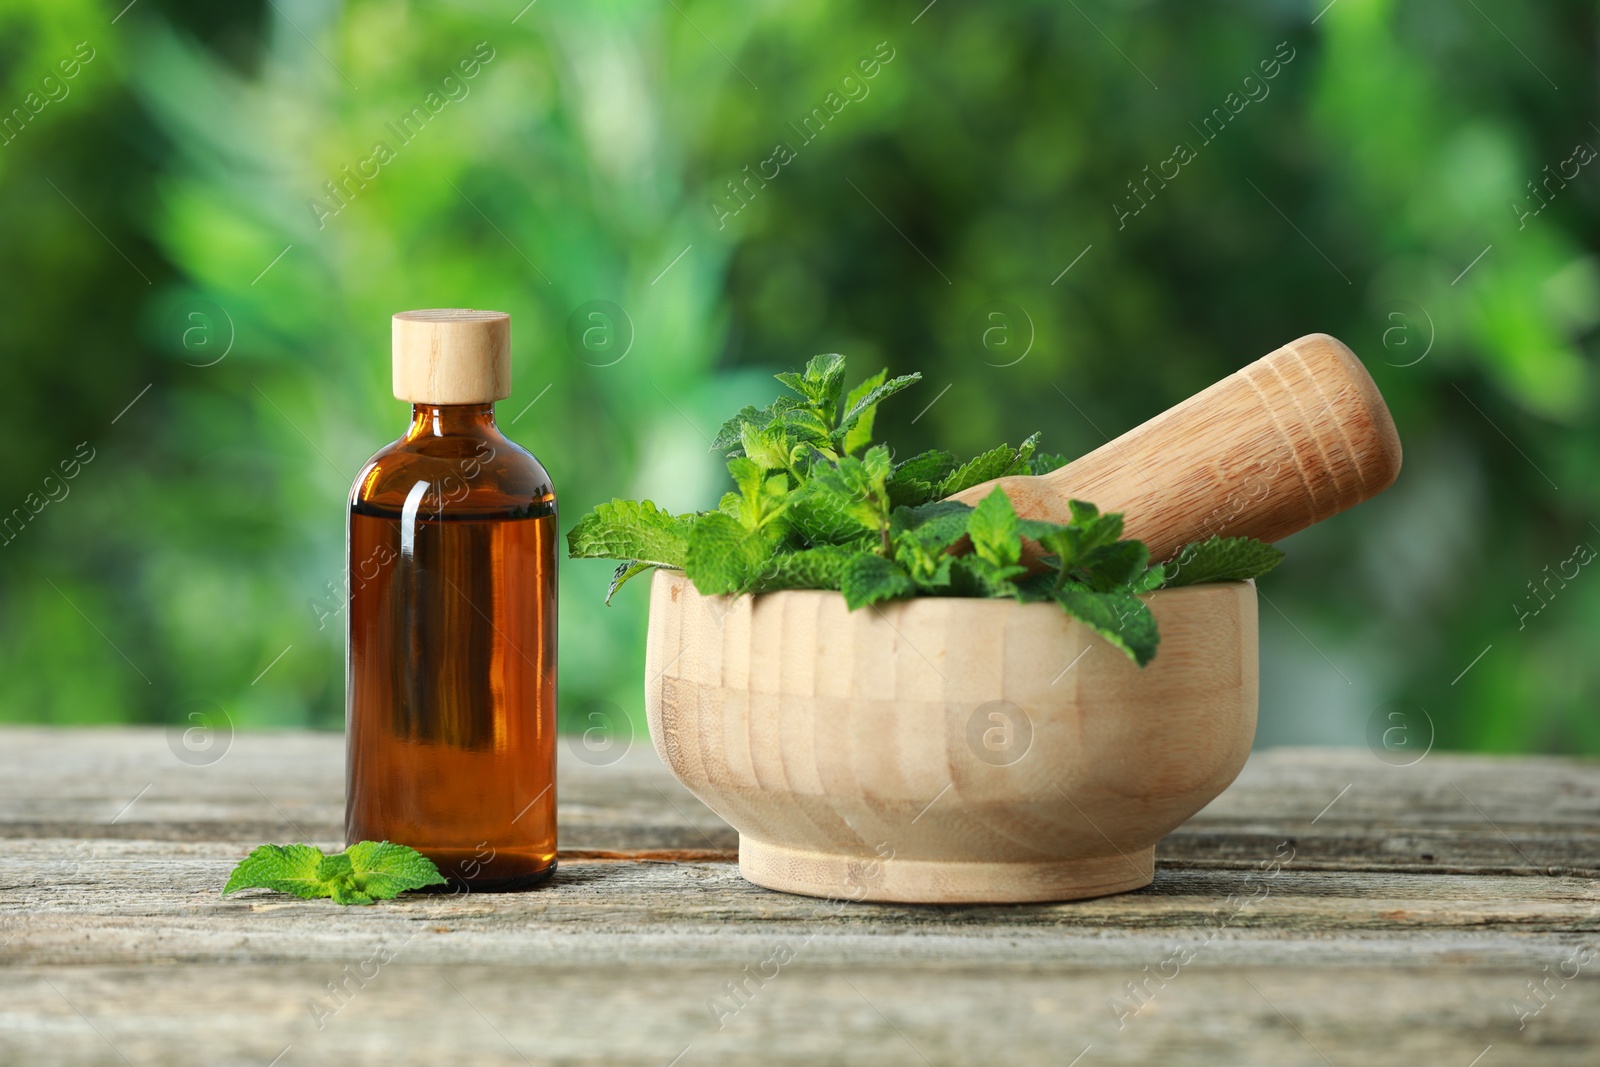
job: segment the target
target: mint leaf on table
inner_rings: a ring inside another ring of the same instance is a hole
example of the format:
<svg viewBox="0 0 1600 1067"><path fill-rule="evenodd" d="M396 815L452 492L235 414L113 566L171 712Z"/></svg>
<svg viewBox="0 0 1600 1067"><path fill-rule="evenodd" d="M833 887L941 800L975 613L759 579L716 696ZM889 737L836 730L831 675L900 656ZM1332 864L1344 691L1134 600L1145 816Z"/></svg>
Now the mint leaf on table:
<svg viewBox="0 0 1600 1067"><path fill-rule="evenodd" d="M326 855L314 846L303 844L259 846L237 865L222 891L222 896L247 888L263 888L295 895L304 899L331 898L340 905L365 904L398 896L402 892L446 882L433 863L410 847L387 842L362 841L335 855Z"/></svg>
<svg viewBox="0 0 1600 1067"><path fill-rule="evenodd" d="M325 855L314 846L303 844L280 846L267 844L258 847L236 866L222 892L223 896L242 888L264 888L291 894L308 899L330 895L323 891L323 883L317 872Z"/></svg>
<svg viewBox="0 0 1600 1067"><path fill-rule="evenodd" d="M1187 544L1167 566L1166 587L1178 587L1206 582L1254 579L1270 571L1282 561L1284 554L1270 544L1251 538L1239 537L1224 538L1215 535L1204 541Z"/></svg>
<svg viewBox="0 0 1600 1067"><path fill-rule="evenodd" d="M386 841L381 842L363 841L349 847L346 851L356 889L369 899L350 901L354 903L368 903L377 899L390 899L404 892L446 882L433 862L412 848Z"/></svg>

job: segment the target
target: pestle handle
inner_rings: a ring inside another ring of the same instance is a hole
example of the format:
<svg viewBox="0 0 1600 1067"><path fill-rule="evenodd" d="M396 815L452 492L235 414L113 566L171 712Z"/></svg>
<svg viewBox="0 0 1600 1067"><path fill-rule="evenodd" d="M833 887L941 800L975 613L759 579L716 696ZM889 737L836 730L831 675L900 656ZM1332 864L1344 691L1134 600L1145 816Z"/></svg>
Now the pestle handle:
<svg viewBox="0 0 1600 1067"><path fill-rule="evenodd" d="M1145 541L1153 561L1169 560L1184 544L1218 534L1276 541L1370 498L1393 483L1401 463L1401 445L1391 416L1371 376L1347 346L1327 334L1311 334L1285 345L1079 459L1047 475L998 478L951 497L974 505L1000 483L1021 516L1065 523L1070 517L1068 500L1080 499L1125 516L1125 536Z"/></svg>

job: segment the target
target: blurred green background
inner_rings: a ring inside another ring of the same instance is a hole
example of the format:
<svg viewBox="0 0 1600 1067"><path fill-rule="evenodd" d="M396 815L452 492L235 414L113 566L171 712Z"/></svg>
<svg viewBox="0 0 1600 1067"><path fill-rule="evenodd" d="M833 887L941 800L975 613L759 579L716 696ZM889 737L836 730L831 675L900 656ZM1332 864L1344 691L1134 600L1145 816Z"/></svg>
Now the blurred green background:
<svg viewBox="0 0 1600 1067"><path fill-rule="evenodd" d="M554 473L567 526L599 499L646 495L675 510L711 506L723 484L708 438L736 405L776 395L768 375L824 350L847 353L858 378L884 365L926 380L880 414L879 430L901 449L974 450L1043 429L1046 450L1081 454L1298 334L1327 330L1362 354L1394 410L1407 466L1389 494L1287 541L1288 563L1263 582L1261 743L1362 743L1399 708L1446 748L1600 753L1600 578L1570 562L1581 541L1600 546L1600 430L1594 417L1593 330L1600 319L1595 4L1373 0L1221 3L847 2L481 3L8 0L0 4L0 376L9 445L0 480L0 720L56 723L179 722L196 702L222 706L240 727L341 726L344 496L364 458L404 429L407 409L389 395L388 315L407 308L474 305L514 315L514 390L500 423ZM567 726L614 705L640 720L645 582L602 605L609 564L562 564L561 690Z"/></svg>

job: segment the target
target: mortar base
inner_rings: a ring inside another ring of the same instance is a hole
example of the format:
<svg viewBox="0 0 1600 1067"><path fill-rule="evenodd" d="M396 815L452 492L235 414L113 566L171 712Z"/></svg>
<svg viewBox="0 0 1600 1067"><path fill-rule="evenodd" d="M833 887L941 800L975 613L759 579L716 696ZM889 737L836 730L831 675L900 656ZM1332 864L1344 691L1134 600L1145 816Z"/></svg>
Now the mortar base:
<svg viewBox="0 0 1600 1067"><path fill-rule="evenodd" d="M1154 847L1108 856L1056 861L1017 862L918 860L898 857L886 860L855 855L804 850L739 836L740 874L755 885L788 893L845 900L947 904L968 903L1016 903L1062 901L1110 895L1138 889L1152 882L1154 871Z"/></svg>

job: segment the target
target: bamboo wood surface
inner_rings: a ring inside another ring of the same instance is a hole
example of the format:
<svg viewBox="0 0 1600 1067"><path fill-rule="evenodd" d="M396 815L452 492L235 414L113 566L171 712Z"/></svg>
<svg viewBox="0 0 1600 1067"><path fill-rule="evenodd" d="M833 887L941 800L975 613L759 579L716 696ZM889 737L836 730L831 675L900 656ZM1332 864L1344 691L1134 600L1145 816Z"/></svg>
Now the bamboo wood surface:
<svg viewBox="0 0 1600 1067"><path fill-rule="evenodd" d="M1552 978L1600 934L1600 763L1561 759L1429 755L1411 767L1386 766L1365 749L1258 751L1231 788L1158 846L1155 882L1132 894L1065 904L943 907L829 902L759 890L737 874L734 832L677 785L640 734L618 762L593 767L561 746L561 869L547 890L507 896L412 896L366 909L257 893L218 897L229 868L256 843L302 839L337 848L342 834L343 738L329 733L240 734L213 764L182 763L160 729L59 730L0 728L0 1063L93 1065L596 1064L952 1065L976 1063L1278 1065L1592 1066L1600 1052L1600 987L1592 958L1571 981ZM364 982L350 977L384 952L391 958ZM1271 878L1266 863L1294 852Z"/></svg>
<svg viewBox="0 0 1600 1067"><path fill-rule="evenodd" d="M1047 475L997 478L952 497L973 505L1001 484L1020 515L1064 523L1069 519L1068 501L1075 497L1125 515L1125 536L1145 541L1154 560L1167 560L1184 544L1213 536L1251 536L1271 543L1364 501L1392 484L1400 468L1401 448L1391 415L1369 374L1348 347L1326 334L1312 334L1287 344L1081 458Z"/></svg>

